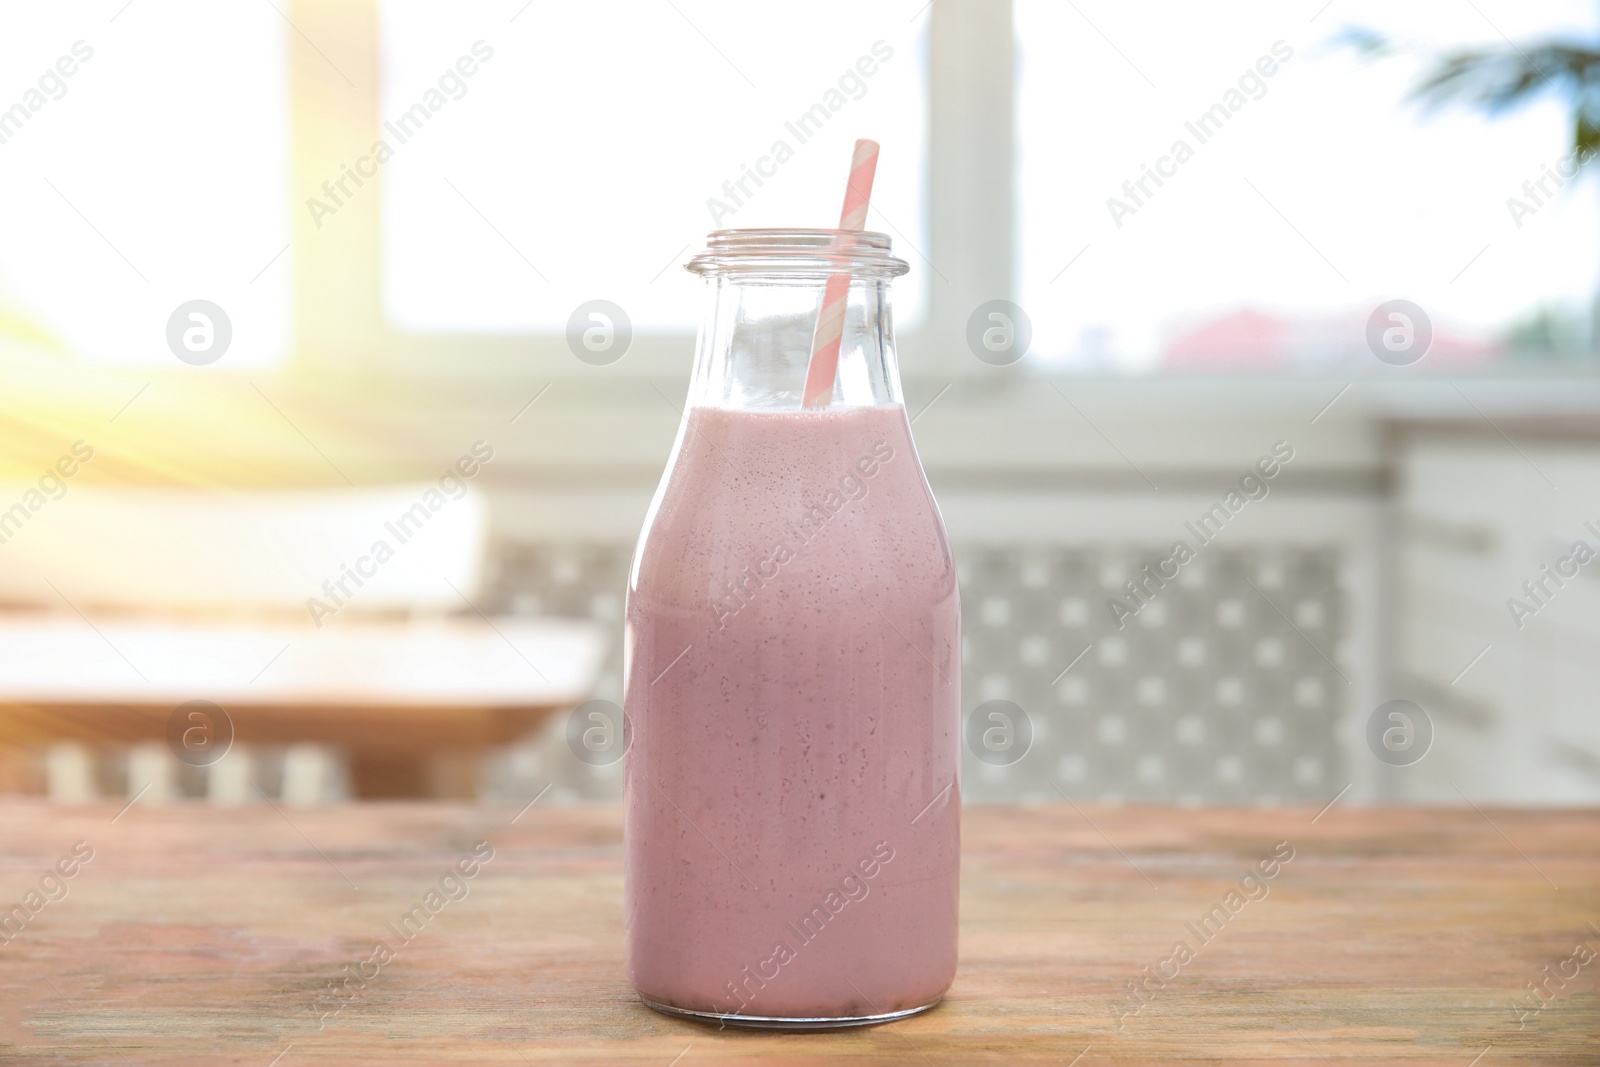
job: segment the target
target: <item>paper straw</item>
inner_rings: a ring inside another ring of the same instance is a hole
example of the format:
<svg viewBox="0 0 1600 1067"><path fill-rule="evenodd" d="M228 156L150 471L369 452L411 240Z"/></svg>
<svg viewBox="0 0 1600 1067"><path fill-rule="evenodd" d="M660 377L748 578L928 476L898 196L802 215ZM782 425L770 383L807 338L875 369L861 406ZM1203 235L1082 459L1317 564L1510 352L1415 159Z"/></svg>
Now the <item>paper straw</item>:
<svg viewBox="0 0 1600 1067"><path fill-rule="evenodd" d="M847 307L850 277L846 271L839 271L828 276L815 327L802 402L807 407L827 406L833 392L842 337L842 328ZM862 139L856 142L841 215L839 230L857 232L864 229L880 146L874 140ZM854 244L854 238L841 238L835 246L846 249Z"/></svg>

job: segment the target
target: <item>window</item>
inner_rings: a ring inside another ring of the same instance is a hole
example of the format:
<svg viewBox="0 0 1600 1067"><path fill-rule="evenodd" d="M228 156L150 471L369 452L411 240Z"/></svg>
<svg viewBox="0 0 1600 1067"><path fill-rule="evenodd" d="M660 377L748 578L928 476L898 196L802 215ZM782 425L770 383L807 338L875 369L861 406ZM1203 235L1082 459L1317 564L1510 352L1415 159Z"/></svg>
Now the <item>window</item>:
<svg viewBox="0 0 1600 1067"><path fill-rule="evenodd" d="M957 376L971 369L962 334L972 308L1007 295L1029 312L1034 336L1025 369L1126 373L1202 369L1277 371L1375 367L1363 339L1375 306L1399 297L1424 307L1437 336L1427 367L1513 366L1528 354L1589 352L1600 203L1577 181L1516 215L1510 202L1563 164L1571 120L1554 97L1492 121L1464 108L1428 114L1405 98L1426 67L1418 54L1564 35L1592 42L1597 14L1589 0L1425 2L1399 7L1361 0L1289 7L1256 0L1221 11L1167 0L1134 8L1102 1L1013 0L1008 52L1004 10L823 0L796 9L713 0L625 0L605 5L370 0L350 8L172 2L86 12L71 5L16 7L0 43L0 192L14 205L0 249L0 335L106 363L171 367L167 325L180 304L203 298L225 309L233 334L226 370L280 363L295 336L310 361L503 374L524 366L528 344L566 367L560 335L577 305L600 298L623 306L642 344L625 371L673 371L702 301L681 265L714 226L831 225L852 139L869 134L885 143L869 225L888 232L914 272L896 284L897 326L918 350L914 373ZM337 227L304 214L346 163L382 178ZM1403 45L1389 58L1366 57L1338 40L1349 27L1374 28ZM290 100L290 52L313 63ZM291 222L316 243L291 250ZM290 125L301 138L290 173Z"/></svg>
<svg viewBox="0 0 1600 1067"><path fill-rule="evenodd" d="M1507 2L1386 4L1370 0L1341 0L1327 7L1256 2L1222 8L1169 1L1132 7L1099 1L1016 0L1018 299L1033 319L1035 352L1058 367L1116 372L1201 369L1278 370L1378 366L1364 346L1366 320L1380 302L1403 297L1423 307L1435 331L1431 368L1458 367L1517 357L1515 335L1552 320L1583 328L1596 284L1600 212L1587 182L1562 190L1530 217L1514 218L1506 203L1569 151L1570 119L1552 98L1492 121L1461 108L1428 114L1404 100L1426 67L1412 55L1373 60L1336 41L1347 27L1364 27L1427 53L1561 35L1593 41L1596 11L1588 0L1523 5Z"/></svg>
<svg viewBox="0 0 1600 1067"><path fill-rule="evenodd" d="M603 5L545 4L477 12L410 0L380 3L383 138L395 151L384 167L382 295L387 318L399 329L429 332L560 332L575 306L598 297L620 304L637 330L693 330L701 310L696 281L679 268L710 230L723 227L835 225L853 140L868 135L884 143L869 226L890 233L901 256L913 262L925 247L925 19L912 25L903 14L877 16L843 0L779 9L723 0L637 0ZM927 268L919 269L896 286L897 320L905 327L922 318Z"/></svg>
<svg viewBox="0 0 1600 1067"><path fill-rule="evenodd" d="M227 360L233 368L269 365L288 356L290 319L287 54L283 19L267 4L240 7L191 0L114 7L43 4L11 5L0 40L0 193L8 207L0 251L0 338L86 358L98 363L174 365L167 341L169 319L186 302L205 299L224 309L232 331Z"/></svg>

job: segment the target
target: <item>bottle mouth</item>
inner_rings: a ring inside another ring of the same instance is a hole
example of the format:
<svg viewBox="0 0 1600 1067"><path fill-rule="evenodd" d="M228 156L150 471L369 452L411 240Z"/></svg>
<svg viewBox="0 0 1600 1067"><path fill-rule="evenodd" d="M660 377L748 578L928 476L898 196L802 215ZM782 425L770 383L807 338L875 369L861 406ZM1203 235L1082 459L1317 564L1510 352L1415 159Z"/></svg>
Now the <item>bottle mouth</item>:
<svg viewBox="0 0 1600 1067"><path fill-rule="evenodd" d="M890 236L877 232L818 229L730 229L709 233L706 248L685 263L685 269L703 276L754 275L811 280L841 273L864 278L891 278L907 273L910 265L890 253Z"/></svg>

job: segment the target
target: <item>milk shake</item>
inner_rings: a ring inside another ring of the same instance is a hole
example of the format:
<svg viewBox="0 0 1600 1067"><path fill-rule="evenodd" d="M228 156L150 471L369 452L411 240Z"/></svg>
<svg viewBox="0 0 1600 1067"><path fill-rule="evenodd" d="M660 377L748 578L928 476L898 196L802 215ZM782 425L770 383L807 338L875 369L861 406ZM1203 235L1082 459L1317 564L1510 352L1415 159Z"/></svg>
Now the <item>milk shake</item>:
<svg viewBox="0 0 1600 1067"><path fill-rule="evenodd" d="M671 464L658 492L633 566L627 603L626 708L633 734L627 758L626 930L630 979L645 1001L662 1010L731 1017L734 1022L800 1027L875 1021L935 1004L955 976L959 830L959 606L956 574L941 521L911 442L890 350L855 340L840 366L871 355L885 377L855 399L875 402L803 409L770 373L774 352L747 350L738 330L699 370ZM755 333L775 347L782 363L782 321ZM728 388L743 363L766 385Z"/></svg>

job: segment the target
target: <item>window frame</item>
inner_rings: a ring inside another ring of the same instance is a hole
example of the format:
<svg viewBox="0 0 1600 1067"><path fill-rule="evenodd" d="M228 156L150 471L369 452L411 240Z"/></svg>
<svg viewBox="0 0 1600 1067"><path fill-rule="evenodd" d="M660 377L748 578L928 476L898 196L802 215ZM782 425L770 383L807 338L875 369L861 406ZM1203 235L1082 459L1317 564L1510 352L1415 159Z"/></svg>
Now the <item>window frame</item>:
<svg viewBox="0 0 1600 1067"><path fill-rule="evenodd" d="M596 369L573 357L561 332L489 333L416 333L400 330L388 321L383 308L381 198L374 187L339 209L337 240L325 240L305 208L303 197L347 161L350 145L375 142L380 125L381 70L378 0L295 0L288 12L300 32L290 38L293 228L291 244L293 348L287 371L291 376L311 379L384 377L421 384L447 379L485 383L532 379L559 381L682 379L689 374L695 334L688 330L636 329L629 351L618 363ZM991 371L964 351L965 309L1012 293L1012 12L1010 0L943 0L925 7L909 21L928 20L928 247L903 253L928 276L929 310L917 327L898 336L905 377L953 379ZM353 89L310 42L315 41L352 75Z"/></svg>

